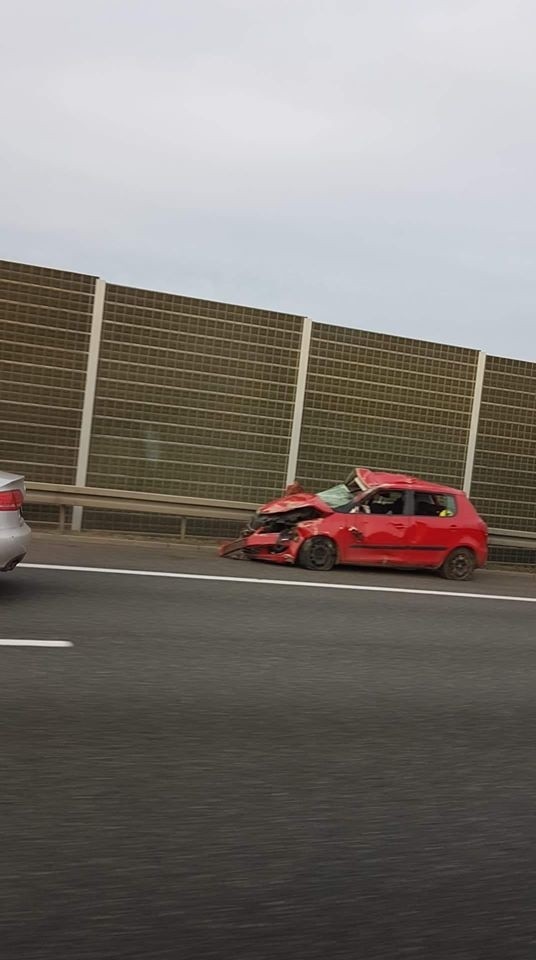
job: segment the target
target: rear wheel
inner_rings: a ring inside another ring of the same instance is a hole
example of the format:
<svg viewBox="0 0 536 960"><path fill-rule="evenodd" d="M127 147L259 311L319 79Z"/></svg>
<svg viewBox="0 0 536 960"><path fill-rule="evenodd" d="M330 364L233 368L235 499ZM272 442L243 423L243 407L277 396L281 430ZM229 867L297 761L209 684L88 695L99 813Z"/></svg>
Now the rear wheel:
<svg viewBox="0 0 536 960"><path fill-rule="evenodd" d="M299 555L299 564L303 567L309 570L328 571L332 569L336 562L337 556L335 544L328 538L319 536L306 540L302 546Z"/></svg>
<svg viewBox="0 0 536 960"><path fill-rule="evenodd" d="M444 562L440 570L441 575L448 580L453 580L462 581L471 579L475 568L475 557L472 551L467 548L457 548L450 553Z"/></svg>

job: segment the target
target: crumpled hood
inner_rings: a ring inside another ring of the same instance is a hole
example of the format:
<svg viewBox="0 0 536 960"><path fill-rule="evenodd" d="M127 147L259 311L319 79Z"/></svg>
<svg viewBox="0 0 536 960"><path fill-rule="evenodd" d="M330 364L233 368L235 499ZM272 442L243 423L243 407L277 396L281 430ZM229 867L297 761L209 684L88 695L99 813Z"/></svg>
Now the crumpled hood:
<svg viewBox="0 0 536 960"><path fill-rule="evenodd" d="M286 496L268 503L259 508L259 513L264 514L276 514L289 512L298 509L306 507L312 507L321 513L327 515L334 512L331 508L314 494L300 493Z"/></svg>

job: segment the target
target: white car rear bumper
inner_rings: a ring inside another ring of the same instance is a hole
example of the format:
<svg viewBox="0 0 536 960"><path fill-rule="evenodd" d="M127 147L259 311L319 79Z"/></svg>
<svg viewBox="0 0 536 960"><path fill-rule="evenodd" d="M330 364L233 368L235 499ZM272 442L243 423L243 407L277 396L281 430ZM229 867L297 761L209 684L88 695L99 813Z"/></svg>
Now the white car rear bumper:
<svg viewBox="0 0 536 960"><path fill-rule="evenodd" d="M31 533L30 529L26 523L22 522L15 527L11 526L4 530L0 524L0 572L6 572L16 566L24 557L29 547L31 539Z"/></svg>

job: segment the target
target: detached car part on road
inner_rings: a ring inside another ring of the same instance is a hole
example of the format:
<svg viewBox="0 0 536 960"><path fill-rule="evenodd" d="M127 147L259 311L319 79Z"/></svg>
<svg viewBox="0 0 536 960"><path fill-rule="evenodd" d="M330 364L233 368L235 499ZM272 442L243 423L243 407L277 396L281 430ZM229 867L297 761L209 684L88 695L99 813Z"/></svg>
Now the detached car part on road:
<svg viewBox="0 0 536 960"><path fill-rule="evenodd" d="M338 564L435 569L449 580L470 580L475 569L486 564L488 549L487 526L462 491L403 474L378 472L360 466L342 483L316 494L297 492L294 484L282 497L261 507L239 539L224 545L220 552L223 556L263 560L281 564L297 564L310 570L328 571Z"/></svg>
<svg viewBox="0 0 536 960"><path fill-rule="evenodd" d="M22 515L22 506L24 501L25 491L24 477L17 475L0 471L0 572L7 572L14 569L24 557L28 549L31 537L31 532Z"/></svg>

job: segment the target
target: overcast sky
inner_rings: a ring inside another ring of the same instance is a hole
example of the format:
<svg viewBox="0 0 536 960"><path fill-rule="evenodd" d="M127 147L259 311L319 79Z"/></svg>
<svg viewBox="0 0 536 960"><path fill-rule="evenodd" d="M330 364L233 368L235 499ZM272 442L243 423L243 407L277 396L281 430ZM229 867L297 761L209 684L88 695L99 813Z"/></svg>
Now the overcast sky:
<svg viewBox="0 0 536 960"><path fill-rule="evenodd" d="M481 348L489 352L536 360L536 3L532 0L76 0L24 0L3 4L0 40L0 257L98 274L105 280L310 315L313 319Z"/></svg>

